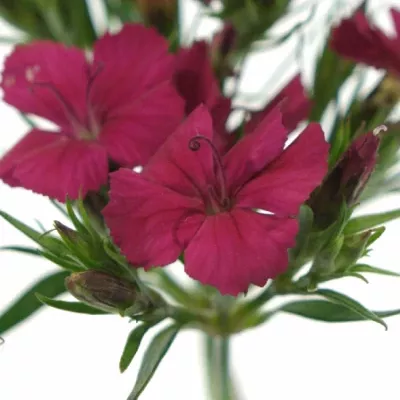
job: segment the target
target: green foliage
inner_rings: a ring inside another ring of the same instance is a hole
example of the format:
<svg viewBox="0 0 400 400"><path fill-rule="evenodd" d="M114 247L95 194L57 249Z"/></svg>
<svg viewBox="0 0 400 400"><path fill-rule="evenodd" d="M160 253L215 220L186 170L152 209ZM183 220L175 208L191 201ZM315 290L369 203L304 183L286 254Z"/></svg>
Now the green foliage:
<svg viewBox="0 0 400 400"><path fill-rule="evenodd" d="M127 339L120 361L119 366L121 373L122 373L128 368L136 353L139 348L141 342L143 338L147 332L152 326L151 324L147 324L143 323L134 328L131 332Z"/></svg>
<svg viewBox="0 0 400 400"><path fill-rule="evenodd" d="M180 329L180 326L176 325L172 325L163 330L154 337L144 354L135 385L127 400L137 400L147 385L164 357L169 349Z"/></svg>
<svg viewBox="0 0 400 400"><path fill-rule="evenodd" d="M83 47L90 46L96 38L95 32L87 6L86 1L43 0L2 0L0 6L0 16L26 34L28 39L48 39L60 41L72 45L72 44Z"/></svg>
<svg viewBox="0 0 400 400"><path fill-rule="evenodd" d="M6 309L0 317L0 334L4 333L29 317L44 305L36 297L36 293L41 293L46 296L51 298L64 293L66 290L64 283L64 279L68 276L68 272L59 272L46 276L29 288Z"/></svg>
<svg viewBox="0 0 400 400"><path fill-rule="evenodd" d="M300 300L285 304L280 310L292 314L319 321L337 323L344 322L363 321L369 319L357 312L341 304L323 300ZM386 318L391 316L400 315L400 309L397 310L387 311L376 311L372 313L380 318Z"/></svg>
<svg viewBox="0 0 400 400"><path fill-rule="evenodd" d="M40 294L36 292L36 296L39 301L44 304L57 309L76 313L94 315L102 315L107 313L101 310L94 308L82 303L78 302L71 302L56 300Z"/></svg>

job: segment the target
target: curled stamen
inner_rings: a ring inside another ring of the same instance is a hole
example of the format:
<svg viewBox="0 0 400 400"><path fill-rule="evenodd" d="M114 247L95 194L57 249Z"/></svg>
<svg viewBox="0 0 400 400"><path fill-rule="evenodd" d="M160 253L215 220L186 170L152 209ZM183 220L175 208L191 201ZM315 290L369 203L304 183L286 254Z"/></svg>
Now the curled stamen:
<svg viewBox="0 0 400 400"><path fill-rule="evenodd" d="M208 137L201 135L197 135L189 140L188 148L193 151L198 151L201 147L200 141L204 141L207 145L208 144L212 152L214 160L217 164L219 175L219 182L221 189L221 197L220 202L222 205L227 197L226 188L226 182L223 165L221 158L217 149L210 139Z"/></svg>
<svg viewBox="0 0 400 400"><path fill-rule="evenodd" d="M386 132L388 131L388 127L385 125L381 125L377 127L373 130L373 135L376 136L377 136L382 132Z"/></svg>

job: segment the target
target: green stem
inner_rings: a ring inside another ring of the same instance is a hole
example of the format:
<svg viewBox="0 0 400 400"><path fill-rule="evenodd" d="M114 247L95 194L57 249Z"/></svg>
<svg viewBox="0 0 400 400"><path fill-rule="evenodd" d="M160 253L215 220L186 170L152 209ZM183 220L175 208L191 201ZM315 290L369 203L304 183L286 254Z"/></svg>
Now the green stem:
<svg viewBox="0 0 400 400"><path fill-rule="evenodd" d="M230 355L229 350L230 344L228 336L220 337L214 337L207 335L205 337L205 352L206 374L209 390L209 398L213 400L232 400L236 398L232 383L229 365L230 361Z"/></svg>
<svg viewBox="0 0 400 400"><path fill-rule="evenodd" d="M220 337L219 350L219 365L220 383L221 381L220 388L220 393L219 400L231 400L231 387L229 367L229 359L230 353L229 355L230 346L229 337Z"/></svg>

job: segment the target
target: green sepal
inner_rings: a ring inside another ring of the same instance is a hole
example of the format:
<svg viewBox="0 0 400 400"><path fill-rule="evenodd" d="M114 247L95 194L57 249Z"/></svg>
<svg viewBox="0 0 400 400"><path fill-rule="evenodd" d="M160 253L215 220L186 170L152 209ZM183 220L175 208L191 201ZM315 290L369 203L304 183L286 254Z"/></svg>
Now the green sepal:
<svg viewBox="0 0 400 400"><path fill-rule="evenodd" d="M312 265L311 270L313 274L322 275L326 275L335 272L336 268L336 260L338 256L341 252L344 242L344 235L340 235L335 238L316 254L314 261Z"/></svg>
<svg viewBox="0 0 400 400"><path fill-rule="evenodd" d="M366 251L370 238L374 231L371 230L352 235L345 236L343 245L339 255L338 256L335 263L336 265L336 270L342 271L347 270L352 266L361 258L366 255Z"/></svg>
<svg viewBox="0 0 400 400"><path fill-rule="evenodd" d="M298 233L296 237L296 245L293 249L289 250L290 260L291 260L290 264L301 265L303 260L307 259L307 248L309 244L310 240L310 234L312 230L314 217L312 211L310 207L305 204L301 206L299 215L298 219L299 223L299 229Z"/></svg>

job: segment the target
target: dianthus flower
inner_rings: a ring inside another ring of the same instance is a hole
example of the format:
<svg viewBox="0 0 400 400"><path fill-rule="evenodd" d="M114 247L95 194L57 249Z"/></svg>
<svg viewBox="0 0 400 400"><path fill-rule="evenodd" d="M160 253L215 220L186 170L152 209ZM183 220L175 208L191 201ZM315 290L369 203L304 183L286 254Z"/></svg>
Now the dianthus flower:
<svg viewBox="0 0 400 400"><path fill-rule="evenodd" d="M199 106L164 143L139 174L124 168L111 174L110 202L103 212L112 237L132 265L147 269L156 266L165 266L175 261L183 251L186 274L199 281L215 287L223 294L236 295L247 290L250 284L262 286L271 278L284 271L288 263L288 248L294 246L298 228L296 218L301 204L307 199L314 188L319 185L327 170L328 145L319 124L311 124L284 150L287 134L279 109L275 109L263 118L251 133L247 134L225 154L221 154L215 146L211 115L204 106Z"/></svg>
<svg viewBox="0 0 400 400"><path fill-rule="evenodd" d="M89 191L98 189L107 182L110 161L120 166L130 167L144 165L166 138L181 121L183 114L183 102L170 82L174 69L174 56L168 53L168 42L154 30L138 25L126 25L117 35L106 34L95 43L91 60L86 57L84 50L49 41L37 41L30 44L17 46L5 63L1 85L4 92L4 100L24 113L33 114L49 120L56 125L55 130L33 129L14 146L0 161L0 179L12 186L21 186L64 202L66 195L76 199L81 191L83 196Z"/></svg>

